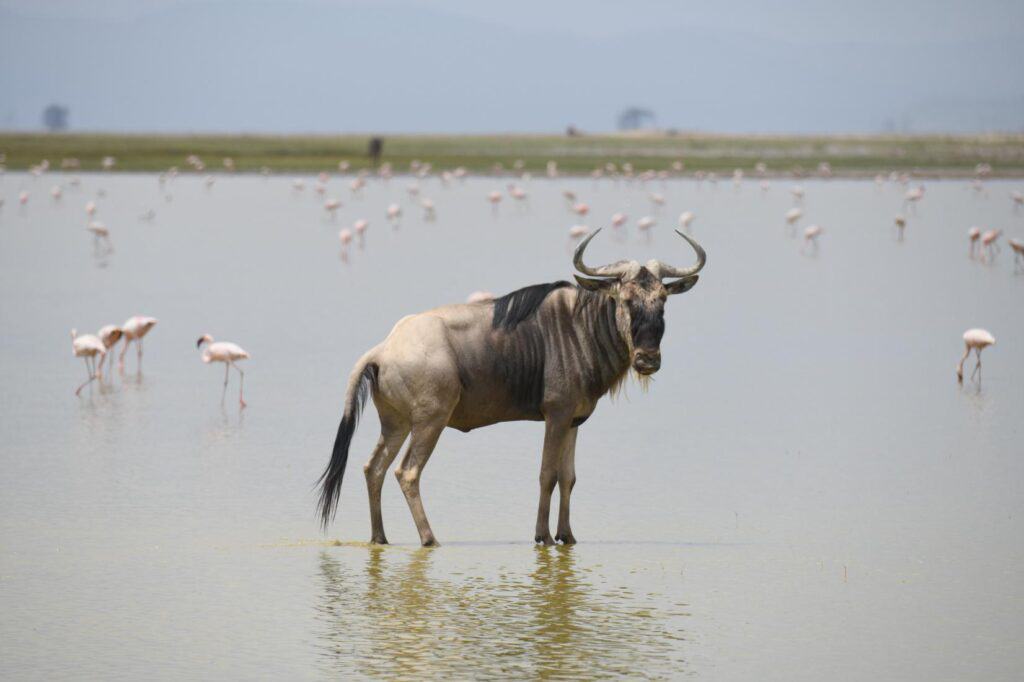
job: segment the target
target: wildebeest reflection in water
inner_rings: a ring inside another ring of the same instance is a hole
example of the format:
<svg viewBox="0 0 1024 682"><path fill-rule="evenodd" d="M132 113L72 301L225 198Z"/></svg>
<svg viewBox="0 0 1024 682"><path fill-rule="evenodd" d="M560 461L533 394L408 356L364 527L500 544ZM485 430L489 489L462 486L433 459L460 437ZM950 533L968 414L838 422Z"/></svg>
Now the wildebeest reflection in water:
<svg viewBox="0 0 1024 682"><path fill-rule="evenodd" d="M595 570L580 567L570 547L536 547L532 570L490 569L487 575L451 572L433 568L437 554L421 547L411 551L370 546L361 571L354 564L325 550L319 555L323 590L317 610L323 625L320 646L326 670L376 678L394 677L451 678L515 676L563 679L598 676L665 677L685 672L686 634L672 624L687 613L665 611L659 595L639 595L622 586L607 585Z"/></svg>

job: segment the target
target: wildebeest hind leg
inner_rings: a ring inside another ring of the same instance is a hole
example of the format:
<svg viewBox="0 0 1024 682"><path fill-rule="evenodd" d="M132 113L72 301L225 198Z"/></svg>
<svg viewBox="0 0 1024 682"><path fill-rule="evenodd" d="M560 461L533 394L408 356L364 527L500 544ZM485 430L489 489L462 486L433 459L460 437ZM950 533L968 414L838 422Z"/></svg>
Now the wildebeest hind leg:
<svg viewBox="0 0 1024 682"><path fill-rule="evenodd" d="M448 415L436 416L412 425L410 443L401 463L395 473L409 506L423 546L434 546L438 545L427 519L421 499L419 487L422 471L447 423Z"/></svg>
<svg viewBox="0 0 1024 682"><path fill-rule="evenodd" d="M568 545L576 543L570 524L570 498L576 479L574 463L577 428L571 428L562 456L558 472L558 483L560 495L560 501L557 531L555 540Z"/></svg>
<svg viewBox="0 0 1024 682"><path fill-rule="evenodd" d="M409 433L409 426L399 425L398 421L381 417L381 435L370 458L364 466L364 472L367 484L371 519L371 544L388 544L383 526L381 506L381 493L386 471L396 457Z"/></svg>

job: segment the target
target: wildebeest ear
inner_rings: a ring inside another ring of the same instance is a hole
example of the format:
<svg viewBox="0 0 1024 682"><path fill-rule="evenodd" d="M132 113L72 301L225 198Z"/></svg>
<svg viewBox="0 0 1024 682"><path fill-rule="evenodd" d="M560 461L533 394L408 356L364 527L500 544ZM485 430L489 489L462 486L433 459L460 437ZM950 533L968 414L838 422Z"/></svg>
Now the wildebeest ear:
<svg viewBox="0 0 1024 682"><path fill-rule="evenodd" d="M582 277L574 274L575 278L581 287L590 291L611 294L612 289L619 282L615 279L602 279Z"/></svg>
<svg viewBox="0 0 1024 682"><path fill-rule="evenodd" d="M684 293L693 287L697 282L699 278L699 275L692 275L692 276L673 281L665 285L669 295Z"/></svg>

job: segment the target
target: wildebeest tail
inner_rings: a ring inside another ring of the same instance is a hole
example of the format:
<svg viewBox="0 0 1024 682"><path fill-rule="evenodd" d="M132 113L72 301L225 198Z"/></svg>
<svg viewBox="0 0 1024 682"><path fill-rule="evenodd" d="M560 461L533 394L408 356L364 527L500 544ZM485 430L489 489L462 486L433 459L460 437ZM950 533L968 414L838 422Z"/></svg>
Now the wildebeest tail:
<svg viewBox="0 0 1024 682"><path fill-rule="evenodd" d="M351 440L370 389L376 386L378 374L378 366L364 357L352 371L346 394L345 409L339 426L330 461L318 481L321 487L318 505L323 526L325 530L334 515L339 497L347 461Z"/></svg>

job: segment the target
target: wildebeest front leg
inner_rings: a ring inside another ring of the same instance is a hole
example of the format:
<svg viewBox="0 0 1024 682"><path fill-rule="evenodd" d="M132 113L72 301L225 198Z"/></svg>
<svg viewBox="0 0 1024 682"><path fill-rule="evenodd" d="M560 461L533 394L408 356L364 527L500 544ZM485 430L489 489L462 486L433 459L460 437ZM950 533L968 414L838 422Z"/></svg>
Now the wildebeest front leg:
<svg viewBox="0 0 1024 682"><path fill-rule="evenodd" d="M543 449L542 463L539 480L540 484L540 495L535 535L535 542L551 545L555 544L549 530L550 503L552 492L558 480L560 466L571 429L569 418L562 418L549 415L546 419L545 437Z"/></svg>
<svg viewBox="0 0 1024 682"><path fill-rule="evenodd" d="M571 428L566 443L558 471L558 483L560 495L560 502L557 531L555 539L567 545L577 543L571 530L569 513L571 493L576 481L574 462L577 433L578 428Z"/></svg>
<svg viewBox="0 0 1024 682"><path fill-rule="evenodd" d="M447 415L442 417L414 424L409 446L395 474L404 493L418 531L422 546L435 546L439 544L433 534L423 508L419 487L422 471L434 448L447 422Z"/></svg>

